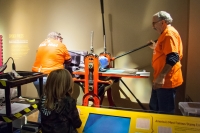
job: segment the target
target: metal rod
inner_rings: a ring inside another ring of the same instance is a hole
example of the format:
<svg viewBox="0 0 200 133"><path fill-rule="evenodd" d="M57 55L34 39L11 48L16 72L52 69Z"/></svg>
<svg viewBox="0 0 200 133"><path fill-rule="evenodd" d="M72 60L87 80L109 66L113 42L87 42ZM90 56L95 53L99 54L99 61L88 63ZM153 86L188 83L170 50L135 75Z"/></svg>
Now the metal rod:
<svg viewBox="0 0 200 133"><path fill-rule="evenodd" d="M152 44L152 42L151 42L147 43L147 44L133 50L129 51L128 52L123 54L116 57L114 57L114 60L121 57L136 51L140 49L144 48ZM154 42L157 42L157 40L154 40Z"/></svg>
<svg viewBox="0 0 200 133"><path fill-rule="evenodd" d="M147 110L142 104L136 97L128 87L122 79L120 79L120 80L128 90L133 96L136 100L140 106L143 110Z"/></svg>
<svg viewBox="0 0 200 133"><path fill-rule="evenodd" d="M101 6L102 19L103 27L103 35L105 35L105 30L104 17L104 7L103 0L100 0Z"/></svg>
<svg viewBox="0 0 200 133"><path fill-rule="evenodd" d="M103 28L103 32L104 46L104 53L106 53L106 41L105 28L104 15L104 7L103 0L100 0L101 8L102 18Z"/></svg>
<svg viewBox="0 0 200 133"><path fill-rule="evenodd" d="M104 34L104 53L106 53L106 36Z"/></svg>
<svg viewBox="0 0 200 133"><path fill-rule="evenodd" d="M90 47L91 53L94 53L93 42L93 37L94 33L95 32L91 31L91 46Z"/></svg>

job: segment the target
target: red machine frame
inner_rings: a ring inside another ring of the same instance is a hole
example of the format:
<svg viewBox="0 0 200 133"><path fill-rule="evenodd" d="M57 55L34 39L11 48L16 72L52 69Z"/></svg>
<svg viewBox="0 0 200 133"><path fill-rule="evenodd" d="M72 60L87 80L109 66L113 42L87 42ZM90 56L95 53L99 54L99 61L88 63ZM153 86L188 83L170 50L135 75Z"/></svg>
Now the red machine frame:
<svg viewBox="0 0 200 133"><path fill-rule="evenodd" d="M80 82L84 83L84 89L83 104L84 106L88 106L89 101L92 101L94 106L96 107L100 107L102 103L104 96L105 95L99 96L98 93L98 87L99 83L106 84L107 86L107 88L104 93L107 91L107 94L110 107L111 106L115 106L115 105L112 98L111 87L114 82L114 81L112 78L116 79L117 78L119 79L123 77L132 78L148 78L148 76L142 76L130 74L121 74L113 73L99 72L99 56L95 54L89 54L84 57L84 62L85 66L84 71L78 70L79 71L74 71L73 74L77 75L81 75L85 78L73 78L74 82ZM100 80L99 78L101 77L110 77L109 79L105 80ZM110 63L111 59L110 55L108 55L106 56L109 60ZM101 53L100 56L105 56L103 53ZM111 65L108 66L111 67ZM110 57L107 57L108 56Z"/></svg>

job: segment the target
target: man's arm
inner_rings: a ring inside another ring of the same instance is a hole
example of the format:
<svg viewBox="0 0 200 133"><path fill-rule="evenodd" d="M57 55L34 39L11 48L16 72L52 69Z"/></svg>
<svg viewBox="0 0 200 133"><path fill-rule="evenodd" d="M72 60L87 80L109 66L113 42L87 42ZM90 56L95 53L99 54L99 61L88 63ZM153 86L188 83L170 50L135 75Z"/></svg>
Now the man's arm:
<svg viewBox="0 0 200 133"><path fill-rule="evenodd" d="M162 84L163 85L165 81L165 77L176 63L179 61L179 57L178 53L174 52L167 54L166 59L166 63L164 67L158 76L153 84L153 89L155 89L162 88Z"/></svg>
<svg viewBox="0 0 200 133"><path fill-rule="evenodd" d="M70 58L71 59L65 60L64 64L67 66L71 64L72 59Z"/></svg>

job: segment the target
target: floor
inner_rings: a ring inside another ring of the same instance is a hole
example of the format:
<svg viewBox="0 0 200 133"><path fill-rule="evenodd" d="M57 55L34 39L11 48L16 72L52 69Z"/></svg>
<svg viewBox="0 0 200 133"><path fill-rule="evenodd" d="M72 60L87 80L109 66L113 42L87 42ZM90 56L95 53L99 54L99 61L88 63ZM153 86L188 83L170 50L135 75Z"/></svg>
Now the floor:
<svg viewBox="0 0 200 133"><path fill-rule="evenodd" d="M38 112L40 111L37 111L31 114L32 115L27 116L27 121L37 122L38 116Z"/></svg>

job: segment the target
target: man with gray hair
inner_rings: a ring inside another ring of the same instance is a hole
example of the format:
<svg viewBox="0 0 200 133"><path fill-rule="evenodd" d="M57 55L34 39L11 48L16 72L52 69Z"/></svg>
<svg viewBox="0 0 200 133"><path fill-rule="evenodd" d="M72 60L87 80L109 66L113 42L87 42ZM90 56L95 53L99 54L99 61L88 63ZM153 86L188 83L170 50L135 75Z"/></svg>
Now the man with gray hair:
<svg viewBox="0 0 200 133"><path fill-rule="evenodd" d="M61 33L55 32L50 32L47 36L47 38L56 39L57 39L61 42L63 41L60 39L63 39L61 35Z"/></svg>
<svg viewBox="0 0 200 133"><path fill-rule="evenodd" d="M181 85L183 82L182 72L181 68L181 64L180 60L182 59L183 55L183 50L182 41L180 36L178 32L171 24L173 20L169 13L168 13L164 11L160 11L153 15L152 22L153 29L157 31L160 34L156 43L152 41L150 41L154 44L150 47L153 49L152 66L154 70L153 78L153 84L151 96L149 106L151 110L157 111L161 113L169 113L173 114L175 110L175 96L177 87Z"/></svg>
<svg viewBox="0 0 200 133"><path fill-rule="evenodd" d="M64 68L64 64L69 64L71 61L71 57L65 45L65 44L62 43L62 39L63 39L60 33L56 32L51 32L47 35L47 39L40 44L38 48L35 61L33 66L32 69L33 72L41 72L47 74L48 74L53 70L58 69L62 69Z"/></svg>
<svg viewBox="0 0 200 133"><path fill-rule="evenodd" d="M35 72L41 72L48 75L51 71L58 69L64 69L64 64L68 66L71 62L71 57L65 45L65 44L62 43L62 39L63 39L60 33L56 32L51 32L47 35L47 39L44 40L39 46L37 50L35 61L32 67L32 71ZM38 80L34 82L34 84L37 90L39 96L43 95L39 93L39 80ZM47 78L48 77L43 77L43 86L45 86ZM39 115L38 122L40 122L40 113Z"/></svg>

